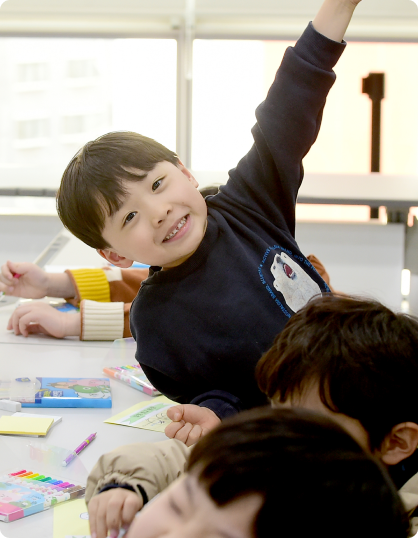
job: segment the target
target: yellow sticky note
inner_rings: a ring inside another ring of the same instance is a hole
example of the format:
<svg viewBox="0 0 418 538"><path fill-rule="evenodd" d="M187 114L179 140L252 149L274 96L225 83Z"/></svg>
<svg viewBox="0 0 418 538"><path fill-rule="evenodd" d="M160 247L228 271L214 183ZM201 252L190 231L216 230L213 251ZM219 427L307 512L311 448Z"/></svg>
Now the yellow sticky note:
<svg viewBox="0 0 418 538"><path fill-rule="evenodd" d="M168 408L178 404L164 396L160 396L152 399L152 400L140 403L104 421L104 422L109 423L128 426L159 432L164 432L167 425L171 422L166 413Z"/></svg>
<svg viewBox="0 0 418 538"><path fill-rule="evenodd" d="M55 420L50 417L29 417L7 416L2 416L0 419L0 434L29 435L37 435L42 436L46 435L49 429Z"/></svg>
<svg viewBox="0 0 418 538"><path fill-rule="evenodd" d="M53 510L54 519L53 528L53 538L64 538L71 537L90 538L90 532L87 507L84 499L76 499L71 501L62 503L55 506Z"/></svg>

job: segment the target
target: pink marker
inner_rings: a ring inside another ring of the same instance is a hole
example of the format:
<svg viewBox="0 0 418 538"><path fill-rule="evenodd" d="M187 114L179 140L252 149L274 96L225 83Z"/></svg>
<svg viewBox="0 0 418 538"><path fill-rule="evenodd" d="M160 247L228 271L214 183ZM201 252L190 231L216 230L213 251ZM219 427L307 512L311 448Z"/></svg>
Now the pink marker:
<svg viewBox="0 0 418 538"><path fill-rule="evenodd" d="M10 476L15 476L20 475L27 472L25 471L27 470L23 470L19 471L15 473L10 473Z"/></svg>
<svg viewBox="0 0 418 538"><path fill-rule="evenodd" d="M13 278L19 279L22 275L18 273L14 273L13 276Z"/></svg>

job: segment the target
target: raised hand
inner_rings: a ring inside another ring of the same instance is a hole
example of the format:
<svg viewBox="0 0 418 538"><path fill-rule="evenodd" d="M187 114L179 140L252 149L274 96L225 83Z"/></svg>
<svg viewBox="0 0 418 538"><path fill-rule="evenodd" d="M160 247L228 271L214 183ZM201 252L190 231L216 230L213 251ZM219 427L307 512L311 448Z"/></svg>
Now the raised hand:
<svg viewBox="0 0 418 538"><path fill-rule="evenodd" d="M352 16L356 8L361 0L324 0L324 1L313 21L313 26L318 32L335 41L340 42L343 38Z"/></svg>
<svg viewBox="0 0 418 538"><path fill-rule="evenodd" d="M167 415L173 422L166 427L165 432L167 437L176 439L181 441L188 446L195 444L198 440L221 422L218 416L210 409L191 404L184 404L168 408Z"/></svg>
<svg viewBox="0 0 418 538"><path fill-rule="evenodd" d="M81 320L80 313L65 313L57 310L48 304L43 302L28 302L17 307L9 320L7 327L8 330L13 330L16 335L22 335L26 337L30 334L46 334L58 338L63 338L67 336L80 336L81 330Z"/></svg>
<svg viewBox="0 0 418 538"><path fill-rule="evenodd" d="M129 526L136 514L143 506L143 499L133 492L123 488L114 488L94 496L90 501L88 507L91 536L97 538L106 538L110 531L110 536L116 538L119 534L120 528Z"/></svg>

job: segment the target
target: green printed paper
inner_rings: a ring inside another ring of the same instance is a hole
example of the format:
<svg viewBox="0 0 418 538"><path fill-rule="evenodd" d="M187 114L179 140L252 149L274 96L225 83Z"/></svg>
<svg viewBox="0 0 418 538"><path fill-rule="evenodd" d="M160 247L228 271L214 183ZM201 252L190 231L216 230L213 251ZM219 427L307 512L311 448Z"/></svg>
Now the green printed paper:
<svg viewBox="0 0 418 538"><path fill-rule="evenodd" d="M142 402L104 421L105 423L109 423L130 426L143 429L160 432L164 432L165 428L172 421L166 416L167 409L178 404L161 395L151 401Z"/></svg>

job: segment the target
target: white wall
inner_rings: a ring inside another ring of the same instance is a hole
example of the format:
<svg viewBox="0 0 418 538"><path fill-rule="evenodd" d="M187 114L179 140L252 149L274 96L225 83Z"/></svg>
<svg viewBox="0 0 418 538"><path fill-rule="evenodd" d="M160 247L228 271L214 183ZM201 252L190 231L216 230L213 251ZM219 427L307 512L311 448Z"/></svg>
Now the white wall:
<svg viewBox="0 0 418 538"><path fill-rule="evenodd" d="M370 223L326 223L298 222L296 228L296 238L300 248L305 255L314 254L320 259L325 266L331 278L331 284L335 290L351 294L373 297L395 310L399 310L401 305L401 272L404 266L405 227L401 224L391 224L385 225Z"/></svg>

